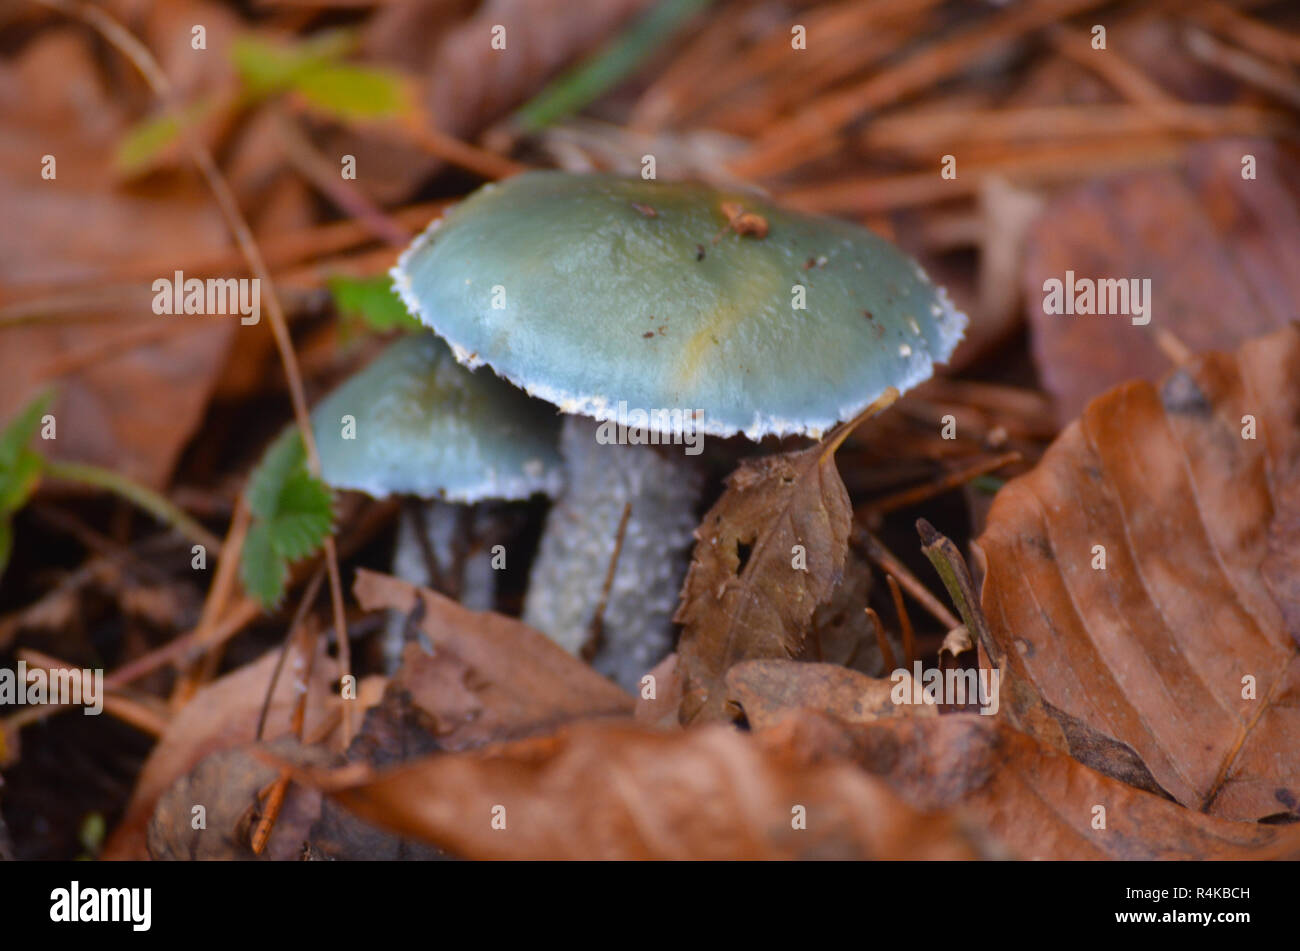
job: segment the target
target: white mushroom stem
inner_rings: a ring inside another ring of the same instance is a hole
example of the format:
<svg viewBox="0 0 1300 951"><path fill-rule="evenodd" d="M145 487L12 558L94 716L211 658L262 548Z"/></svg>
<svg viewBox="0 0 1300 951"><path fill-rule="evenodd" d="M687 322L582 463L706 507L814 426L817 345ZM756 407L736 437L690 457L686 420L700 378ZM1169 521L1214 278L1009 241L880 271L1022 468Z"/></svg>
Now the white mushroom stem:
<svg viewBox="0 0 1300 951"><path fill-rule="evenodd" d="M466 607L478 611L492 610L495 601L496 583L489 547L477 543L494 516L485 505L465 505L438 501L418 502L416 508L404 507L400 515L392 566L393 574L410 583L435 589L456 598ZM395 672L400 663L406 617L393 611L386 624L383 643L384 666L387 673ZM437 572L437 577L431 577L430 566Z"/></svg>
<svg viewBox="0 0 1300 951"><path fill-rule="evenodd" d="M629 690L637 690L640 678L673 648L672 620L689 557L703 477L679 444L662 446L602 444L597 441L598 424L584 416L567 416L561 435L561 452L567 469L567 491L549 511L538 552L532 567L523 619L577 655L588 645L626 506L630 508L592 659L593 666Z"/></svg>

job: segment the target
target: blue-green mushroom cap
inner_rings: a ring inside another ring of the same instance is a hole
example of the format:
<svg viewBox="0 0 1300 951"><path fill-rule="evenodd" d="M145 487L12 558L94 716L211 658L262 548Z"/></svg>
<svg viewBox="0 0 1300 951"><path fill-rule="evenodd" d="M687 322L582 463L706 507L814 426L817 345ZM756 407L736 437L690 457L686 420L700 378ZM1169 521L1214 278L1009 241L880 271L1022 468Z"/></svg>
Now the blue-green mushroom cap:
<svg viewBox="0 0 1300 951"><path fill-rule="evenodd" d="M882 238L848 222L787 211L749 194L700 185L534 171L482 188L432 224L402 255L392 273L396 289L411 312L449 342L458 361L472 368L484 363L519 388L568 412L622 422L636 409L648 413L654 430L656 410L703 411L697 430L715 436L820 435L837 422L851 418L891 386L903 391L932 376L935 363L949 359L968 322L915 262Z"/></svg>
<svg viewBox="0 0 1300 951"><path fill-rule="evenodd" d="M470 372L455 361L445 343L431 334L419 333L403 336L316 406L311 417L325 482L337 488L359 490L377 498L399 493L466 503L491 499L518 500L540 492L555 497L561 488L562 468L557 446L561 418L549 404L530 398L489 372Z"/></svg>

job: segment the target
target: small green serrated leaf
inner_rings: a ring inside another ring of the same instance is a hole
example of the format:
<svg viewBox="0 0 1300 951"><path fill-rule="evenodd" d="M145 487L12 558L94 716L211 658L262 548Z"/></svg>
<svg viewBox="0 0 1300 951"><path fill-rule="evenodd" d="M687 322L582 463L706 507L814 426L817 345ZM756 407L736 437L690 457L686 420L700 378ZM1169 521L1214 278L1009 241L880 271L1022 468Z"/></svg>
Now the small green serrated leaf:
<svg viewBox="0 0 1300 951"><path fill-rule="evenodd" d="M359 322L375 332L386 332L394 329L415 330L422 329L420 322L410 314L392 288L391 278L386 275L364 278L353 278L340 275L328 277L326 283L339 313L345 317Z"/></svg>
<svg viewBox="0 0 1300 951"><path fill-rule="evenodd" d="M282 597L288 576L288 563L275 553L271 541L271 528L269 524L255 521L251 526L243 544L240 562L240 578L245 591L262 605L265 610L278 604Z"/></svg>
<svg viewBox="0 0 1300 951"><path fill-rule="evenodd" d="M291 427L283 433L269 446L260 462L252 473L247 491L247 501L254 517L269 520L275 517L278 510L280 493L293 471L305 464L305 450L298 429Z"/></svg>
<svg viewBox="0 0 1300 951"><path fill-rule="evenodd" d="M304 471L294 473L286 483L280 496L278 513L271 522L272 544L277 553L291 562L306 556L319 548L330 531L332 524L331 492L320 481Z"/></svg>
<svg viewBox="0 0 1300 951"><path fill-rule="evenodd" d="M245 590L267 608L278 602L288 576L289 564L310 555L320 548L333 526L332 494L327 486L307 470L305 449L299 431L291 426L273 442L252 474L246 493L246 500L253 517L241 560L240 571Z"/></svg>

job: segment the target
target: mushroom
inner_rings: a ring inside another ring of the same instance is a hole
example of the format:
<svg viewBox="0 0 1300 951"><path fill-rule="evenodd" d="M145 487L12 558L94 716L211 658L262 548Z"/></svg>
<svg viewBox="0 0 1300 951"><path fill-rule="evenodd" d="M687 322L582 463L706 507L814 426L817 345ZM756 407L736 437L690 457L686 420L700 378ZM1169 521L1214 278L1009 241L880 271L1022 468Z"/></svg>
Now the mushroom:
<svg viewBox="0 0 1300 951"><path fill-rule="evenodd" d="M487 363L500 377L566 413L561 441L568 488L550 512L535 561L523 617L575 653L588 643L625 507L630 507L593 664L629 687L672 647L672 620L695 522L701 480L689 454L692 437L816 436L855 415L891 386L903 391L929 377L960 341L967 321L914 262L885 240L848 222L784 211L753 195L693 184L534 171L482 188L432 224L403 254L391 274L409 311L449 342L458 361L472 368Z"/></svg>
<svg viewBox="0 0 1300 951"><path fill-rule="evenodd" d="M377 498L403 494L431 500L406 510L399 524L393 572L416 584L431 584L430 567L467 607L483 611L494 606L495 585L491 551L481 545L461 555L456 544L468 526L471 537L489 536L498 513L491 502L524 500L538 493L554 498L561 489L562 467L557 448L559 422L550 406L531 399L490 373L468 371L454 360L445 343L432 334L404 335L317 405L311 414L324 480L335 488L361 491ZM384 644L385 662L394 667L401 647L401 625L390 625Z"/></svg>

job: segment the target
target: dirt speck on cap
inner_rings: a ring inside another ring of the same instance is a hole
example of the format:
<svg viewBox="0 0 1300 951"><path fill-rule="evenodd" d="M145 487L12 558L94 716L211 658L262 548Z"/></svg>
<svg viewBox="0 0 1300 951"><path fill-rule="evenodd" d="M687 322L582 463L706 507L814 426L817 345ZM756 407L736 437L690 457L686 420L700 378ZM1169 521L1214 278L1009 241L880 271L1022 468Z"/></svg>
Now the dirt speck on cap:
<svg viewBox="0 0 1300 951"><path fill-rule="evenodd" d="M728 220L728 227L741 236L750 236L761 239L768 235L769 227L767 220L757 213L746 211L744 207L738 203L724 202L720 208Z"/></svg>

